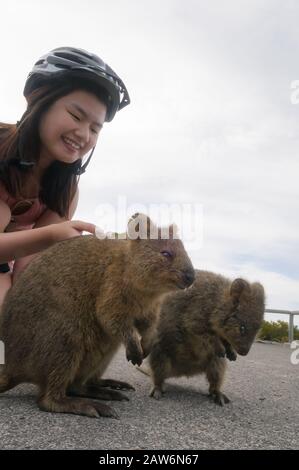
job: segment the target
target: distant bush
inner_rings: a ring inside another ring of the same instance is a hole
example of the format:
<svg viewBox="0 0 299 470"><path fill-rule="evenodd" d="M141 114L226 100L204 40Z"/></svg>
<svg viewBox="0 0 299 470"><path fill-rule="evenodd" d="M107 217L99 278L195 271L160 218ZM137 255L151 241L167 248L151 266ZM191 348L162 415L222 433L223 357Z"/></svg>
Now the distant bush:
<svg viewBox="0 0 299 470"><path fill-rule="evenodd" d="M261 328L258 334L258 339L267 340L267 341L288 342L288 322L280 320L274 322L274 321L269 322L264 320ZM299 340L299 328L296 326L294 326L294 340Z"/></svg>

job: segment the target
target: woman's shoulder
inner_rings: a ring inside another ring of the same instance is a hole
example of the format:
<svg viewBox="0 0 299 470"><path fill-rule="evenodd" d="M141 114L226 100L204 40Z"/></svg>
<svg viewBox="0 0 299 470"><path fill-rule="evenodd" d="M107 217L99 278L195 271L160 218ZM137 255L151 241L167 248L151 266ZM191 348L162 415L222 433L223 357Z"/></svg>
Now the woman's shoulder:
<svg viewBox="0 0 299 470"><path fill-rule="evenodd" d="M6 123L0 122L0 138L1 138L6 135L5 134L9 132L9 131L12 127L13 126L12 124L8 124Z"/></svg>

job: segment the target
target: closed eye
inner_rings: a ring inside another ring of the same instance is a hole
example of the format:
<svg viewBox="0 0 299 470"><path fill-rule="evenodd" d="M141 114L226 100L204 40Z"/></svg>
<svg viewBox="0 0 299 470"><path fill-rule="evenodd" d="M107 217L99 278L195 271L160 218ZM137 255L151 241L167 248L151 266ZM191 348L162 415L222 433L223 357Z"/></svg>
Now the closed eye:
<svg viewBox="0 0 299 470"><path fill-rule="evenodd" d="M69 113L74 119L74 120L78 122L79 121L81 121L81 118L78 116L69 111ZM92 130L91 128L92 133L97 134L99 133L99 131L93 128Z"/></svg>
<svg viewBox="0 0 299 470"><path fill-rule="evenodd" d="M80 118L76 115L70 112L69 113L76 121L80 121Z"/></svg>

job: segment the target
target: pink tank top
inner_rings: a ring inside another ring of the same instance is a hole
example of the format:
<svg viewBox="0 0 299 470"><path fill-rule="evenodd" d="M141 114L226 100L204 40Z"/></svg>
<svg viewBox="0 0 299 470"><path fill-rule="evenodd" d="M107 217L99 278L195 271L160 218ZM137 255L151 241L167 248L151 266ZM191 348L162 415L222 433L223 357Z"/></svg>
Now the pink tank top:
<svg viewBox="0 0 299 470"><path fill-rule="evenodd" d="M7 191L2 183L0 181L0 199L7 204L11 211L11 220L8 226L6 227L5 232L9 232L28 229L32 228L37 220L43 213L47 209L46 205L41 202L39 198L28 199L18 198L11 197Z"/></svg>

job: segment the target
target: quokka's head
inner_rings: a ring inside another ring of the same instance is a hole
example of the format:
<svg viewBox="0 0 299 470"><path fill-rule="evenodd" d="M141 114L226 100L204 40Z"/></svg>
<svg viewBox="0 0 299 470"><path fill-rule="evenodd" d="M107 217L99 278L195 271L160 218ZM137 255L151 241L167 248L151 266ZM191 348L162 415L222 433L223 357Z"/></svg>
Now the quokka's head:
<svg viewBox="0 0 299 470"><path fill-rule="evenodd" d="M181 240L177 238L177 227L173 224L168 227L161 228L156 226L149 217L140 213L136 213L129 219L127 230L127 237L130 241L130 260L132 264L132 269L139 286L146 291L153 291L164 293L179 289L184 289L188 287L193 283L195 276L194 269Z"/></svg>
<svg viewBox="0 0 299 470"><path fill-rule="evenodd" d="M239 278L233 281L230 287L229 296L226 305L228 311L221 320L221 334L232 346L240 355L247 355L259 329L261 328L265 307L265 296L263 286L259 283L251 283Z"/></svg>

